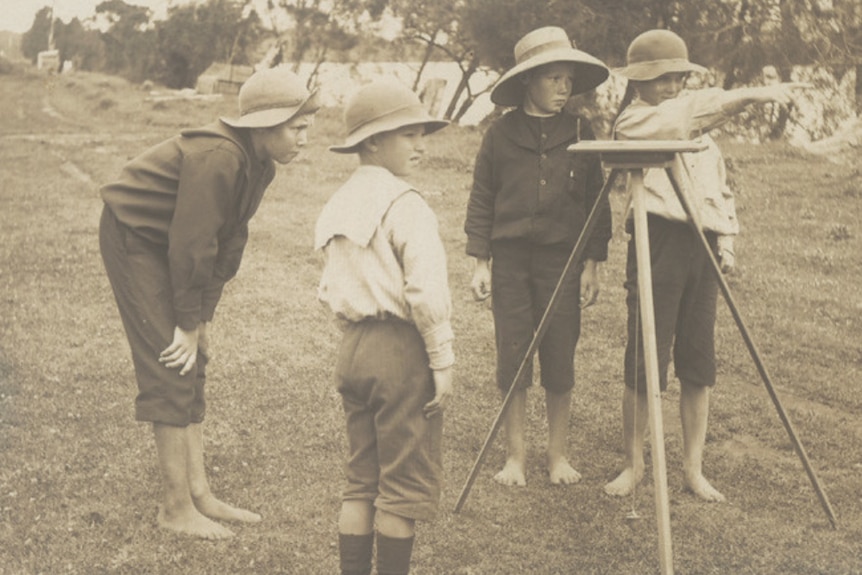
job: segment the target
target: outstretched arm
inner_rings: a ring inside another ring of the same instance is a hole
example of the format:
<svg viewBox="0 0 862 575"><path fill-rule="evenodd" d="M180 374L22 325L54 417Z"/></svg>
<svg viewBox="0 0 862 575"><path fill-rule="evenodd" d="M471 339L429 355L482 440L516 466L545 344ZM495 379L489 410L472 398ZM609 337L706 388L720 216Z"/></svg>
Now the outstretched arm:
<svg viewBox="0 0 862 575"><path fill-rule="evenodd" d="M764 86L744 87L725 91L722 106L724 112L729 116L740 112L747 106L752 104L773 102L783 105L789 105L794 102L799 90L812 88L812 84L799 82L790 82Z"/></svg>

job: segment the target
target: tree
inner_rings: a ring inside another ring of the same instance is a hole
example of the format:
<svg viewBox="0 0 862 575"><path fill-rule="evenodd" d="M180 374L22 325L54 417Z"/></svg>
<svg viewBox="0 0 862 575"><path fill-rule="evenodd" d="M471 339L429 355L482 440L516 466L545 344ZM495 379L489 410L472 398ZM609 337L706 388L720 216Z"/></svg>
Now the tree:
<svg viewBox="0 0 862 575"><path fill-rule="evenodd" d="M55 25L54 37L56 46L60 54L61 61L73 61L75 69L93 71L102 69L105 61L105 50L99 32L95 30L89 30L84 27L80 20L73 18L66 26L58 21Z"/></svg>
<svg viewBox="0 0 862 575"><path fill-rule="evenodd" d="M311 61L314 65L314 69L308 82L313 84L316 71L327 58L331 51L346 51L356 46L362 33L363 20L373 21L379 18L387 4L387 0L269 0L271 25L288 61L292 62L296 71L303 62ZM291 19L290 34L285 34L277 24L279 13Z"/></svg>
<svg viewBox="0 0 862 575"><path fill-rule="evenodd" d="M418 90L422 75L427 64L437 53L458 66L461 75L444 113L443 118L458 121L482 92L475 93L470 84L471 77L483 67L481 55L478 49L480 45L465 22L469 17L470 3L465 0L394 0L391 5L394 14L403 20L403 37L406 41L416 43L424 47L422 60L414 81L414 90Z"/></svg>
<svg viewBox="0 0 862 575"><path fill-rule="evenodd" d="M157 79L169 87L178 88L194 86L198 76L215 61L224 61L233 64L248 64L249 60L246 49L253 45L261 34L260 21L255 11L250 11L244 16L246 3L236 0L209 0L203 4L187 4L170 9L166 20L155 25L159 63Z"/></svg>
<svg viewBox="0 0 862 575"><path fill-rule="evenodd" d="M49 39L51 24L52 10L48 7L44 7L37 12L34 18L31 28L22 35L21 44L21 51L24 56L29 59L35 64L37 60L39 52L49 49Z"/></svg>
<svg viewBox="0 0 862 575"><path fill-rule="evenodd" d="M105 71L121 75L133 81L139 81L149 78L152 72L157 68L156 37L151 20L151 11L146 7L128 4L122 0L107 0L96 6L96 13L106 20L109 27L101 36L105 46Z"/></svg>

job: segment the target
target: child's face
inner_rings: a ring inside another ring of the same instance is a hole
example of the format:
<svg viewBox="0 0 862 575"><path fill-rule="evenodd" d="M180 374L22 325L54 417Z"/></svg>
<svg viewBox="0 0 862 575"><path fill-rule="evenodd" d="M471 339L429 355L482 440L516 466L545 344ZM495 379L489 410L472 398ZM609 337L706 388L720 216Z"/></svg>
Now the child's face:
<svg viewBox="0 0 862 575"><path fill-rule="evenodd" d="M573 70L573 65L565 62L553 62L537 68L526 76L526 92L524 106L525 111L530 114L549 115L559 113L564 107L571 95L574 77Z"/></svg>
<svg viewBox="0 0 862 575"><path fill-rule="evenodd" d="M295 158L308 141L308 130L313 122L314 114L303 114L277 126L265 130L261 130L258 137L259 143L256 150L263 159L270 159L281 164L288 164Z"/></svg>
<svg viewBox="0 0 862 575"><path fill-rule="evenodd" d="M641 100L651 105L657 105L664 101L677 97L685 85L686 73L667 73L651 81L636 82L636 89Z"/></svg>
<svg viewBox="0 0 862 575"><path fill-rule="evenodd" d="M373 159L376 164L387 169L395 175L400 177L409 175L418 164L425 151L424 139L425 131L424 125L418 124L404 127L391 131L375 135L370 145L377 146L373 153Z"/></svg>

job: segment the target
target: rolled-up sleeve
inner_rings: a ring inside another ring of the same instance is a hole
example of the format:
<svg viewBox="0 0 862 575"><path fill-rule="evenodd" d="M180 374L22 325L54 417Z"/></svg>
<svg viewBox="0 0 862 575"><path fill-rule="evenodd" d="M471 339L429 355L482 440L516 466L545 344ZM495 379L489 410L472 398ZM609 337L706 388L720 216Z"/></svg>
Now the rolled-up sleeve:
<svg viewBox="0 0 862 575"><path fill-rule="evenodd" d="M437 220L432 210L418 194L409 193L404 195L393 203L383 221L390 238L391 245L402 266L404 275L404 297L410 310L410 315L424 341L431 369L443 369L452 365L455 360L453 349L454 336L451 324L451 298L448 283L447 263L445 249L440 239Z"/></svg>

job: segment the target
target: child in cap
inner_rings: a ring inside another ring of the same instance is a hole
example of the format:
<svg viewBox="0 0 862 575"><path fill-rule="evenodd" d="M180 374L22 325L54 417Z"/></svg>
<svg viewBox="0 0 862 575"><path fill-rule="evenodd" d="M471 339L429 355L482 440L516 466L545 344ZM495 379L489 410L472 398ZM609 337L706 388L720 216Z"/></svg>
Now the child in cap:
<svg viewBox="0 0 862 575"><path fill-rule="evenodd" d="M204 388L208 358L207 329L226 282L237 273L248 236L248 225L275 173L274 163L289 164L307 142L307 130L318 107L302 80L283 67L258 71L240 88L238 119L223 118L202 128L186 130L146 151L126 164L117 180L101 188L104 205L100 226L100 249L132 353L139 392L135 403L137 420L151 422L165 491L157 522L163 528L208 539L230 538L232 531L213 520L258 522L261 516L217 500L210 489L204 468L202 423L205 415Z"/></svg>
<svg viewBox="0 0 862 575"><path fill-rule="evenodd" d="M516 65L502 76L491 92L492 102L513 108L488 128L475 161L474 178L466 215L467 254L476 259L471 287L476 300L491 296L497 347L497 385L506 396L587 218L604 184L599 158L569 155L566 148L581 139L595 139L588 120L562 111L571 96L591 90L608 78L609 71L599 60L574 48L563 28L547 27L528 32L514 47ZM548 419L547 467L552 484L573 484L581 478L567 459L567 436L574 375L574 354L580 331L580 310L595 303L599 291L597 263L606 260L611 231L610 204L605 200L599 207L597 224L577 268L569 275L538 351ZM518 383L504 418L508 460L494 479L504 485L525 486L525 449L526 391L532 382L532 368Z"/></svg>
<svg viewBox="0 0 862 575"><path fill-rule="evenodd" d="M727 184L723 157L717 145L705 132L731 117L749 104L774 101L783 104L791 103L792 90L800 84L784 84L731 90L707 89L682 93L687 74L706 70L689 61L687 47L681 38L669 30L651 30L634 38L627 51L627 66L618 72L629 80L628 95L633 101L621 110L613 128L616 140L685 140L700 136L708 146L703 152L681 154L685 166L679 184L685 190L724 273L734 269L733 239L739 230L733 194ZM709 260L663 169L647 169L644 178L652 272L656 338L661 390L666 390L668 366L673 348L674 368L681 385L680 402L684 450L683 472L686 486L705 501L723 501L725 497L706 480L701 470L707 426L710 388L716 383L714 331L718 284ZM642 342L638 342L638 306L636 252L633 236L628 244L627 279L628 338L625 355L625 388L623 400L623 427L626 466L620 475L604 487L607 494L626 496L644 476L643 446L648 421ZM631 211L626 226L631 231Z"/></svg>
<svg viewBox="0 0 862 575"><path fill-rule="evenodd" d="M378 574L408 574L416 521L433 518L439 502L442 474L442 412L452 388L453 334L450 322L451 306L444 247L439 236L437 219L419 192L404 180L416 167L425 150L422 137L447 125L428 116L414 92L392 81L378 81L361 88L346 104L345 119L348 134L343 145L329 148L336 153L357 153L360 165L327 202L315 226L315 248L324 250L325 263L319 287L319 299L329 307L343 330L335 372L346 418L349 453L346 469L347 477L339 520L340 568L345 575L370 574L376 522Z"/></svg>

